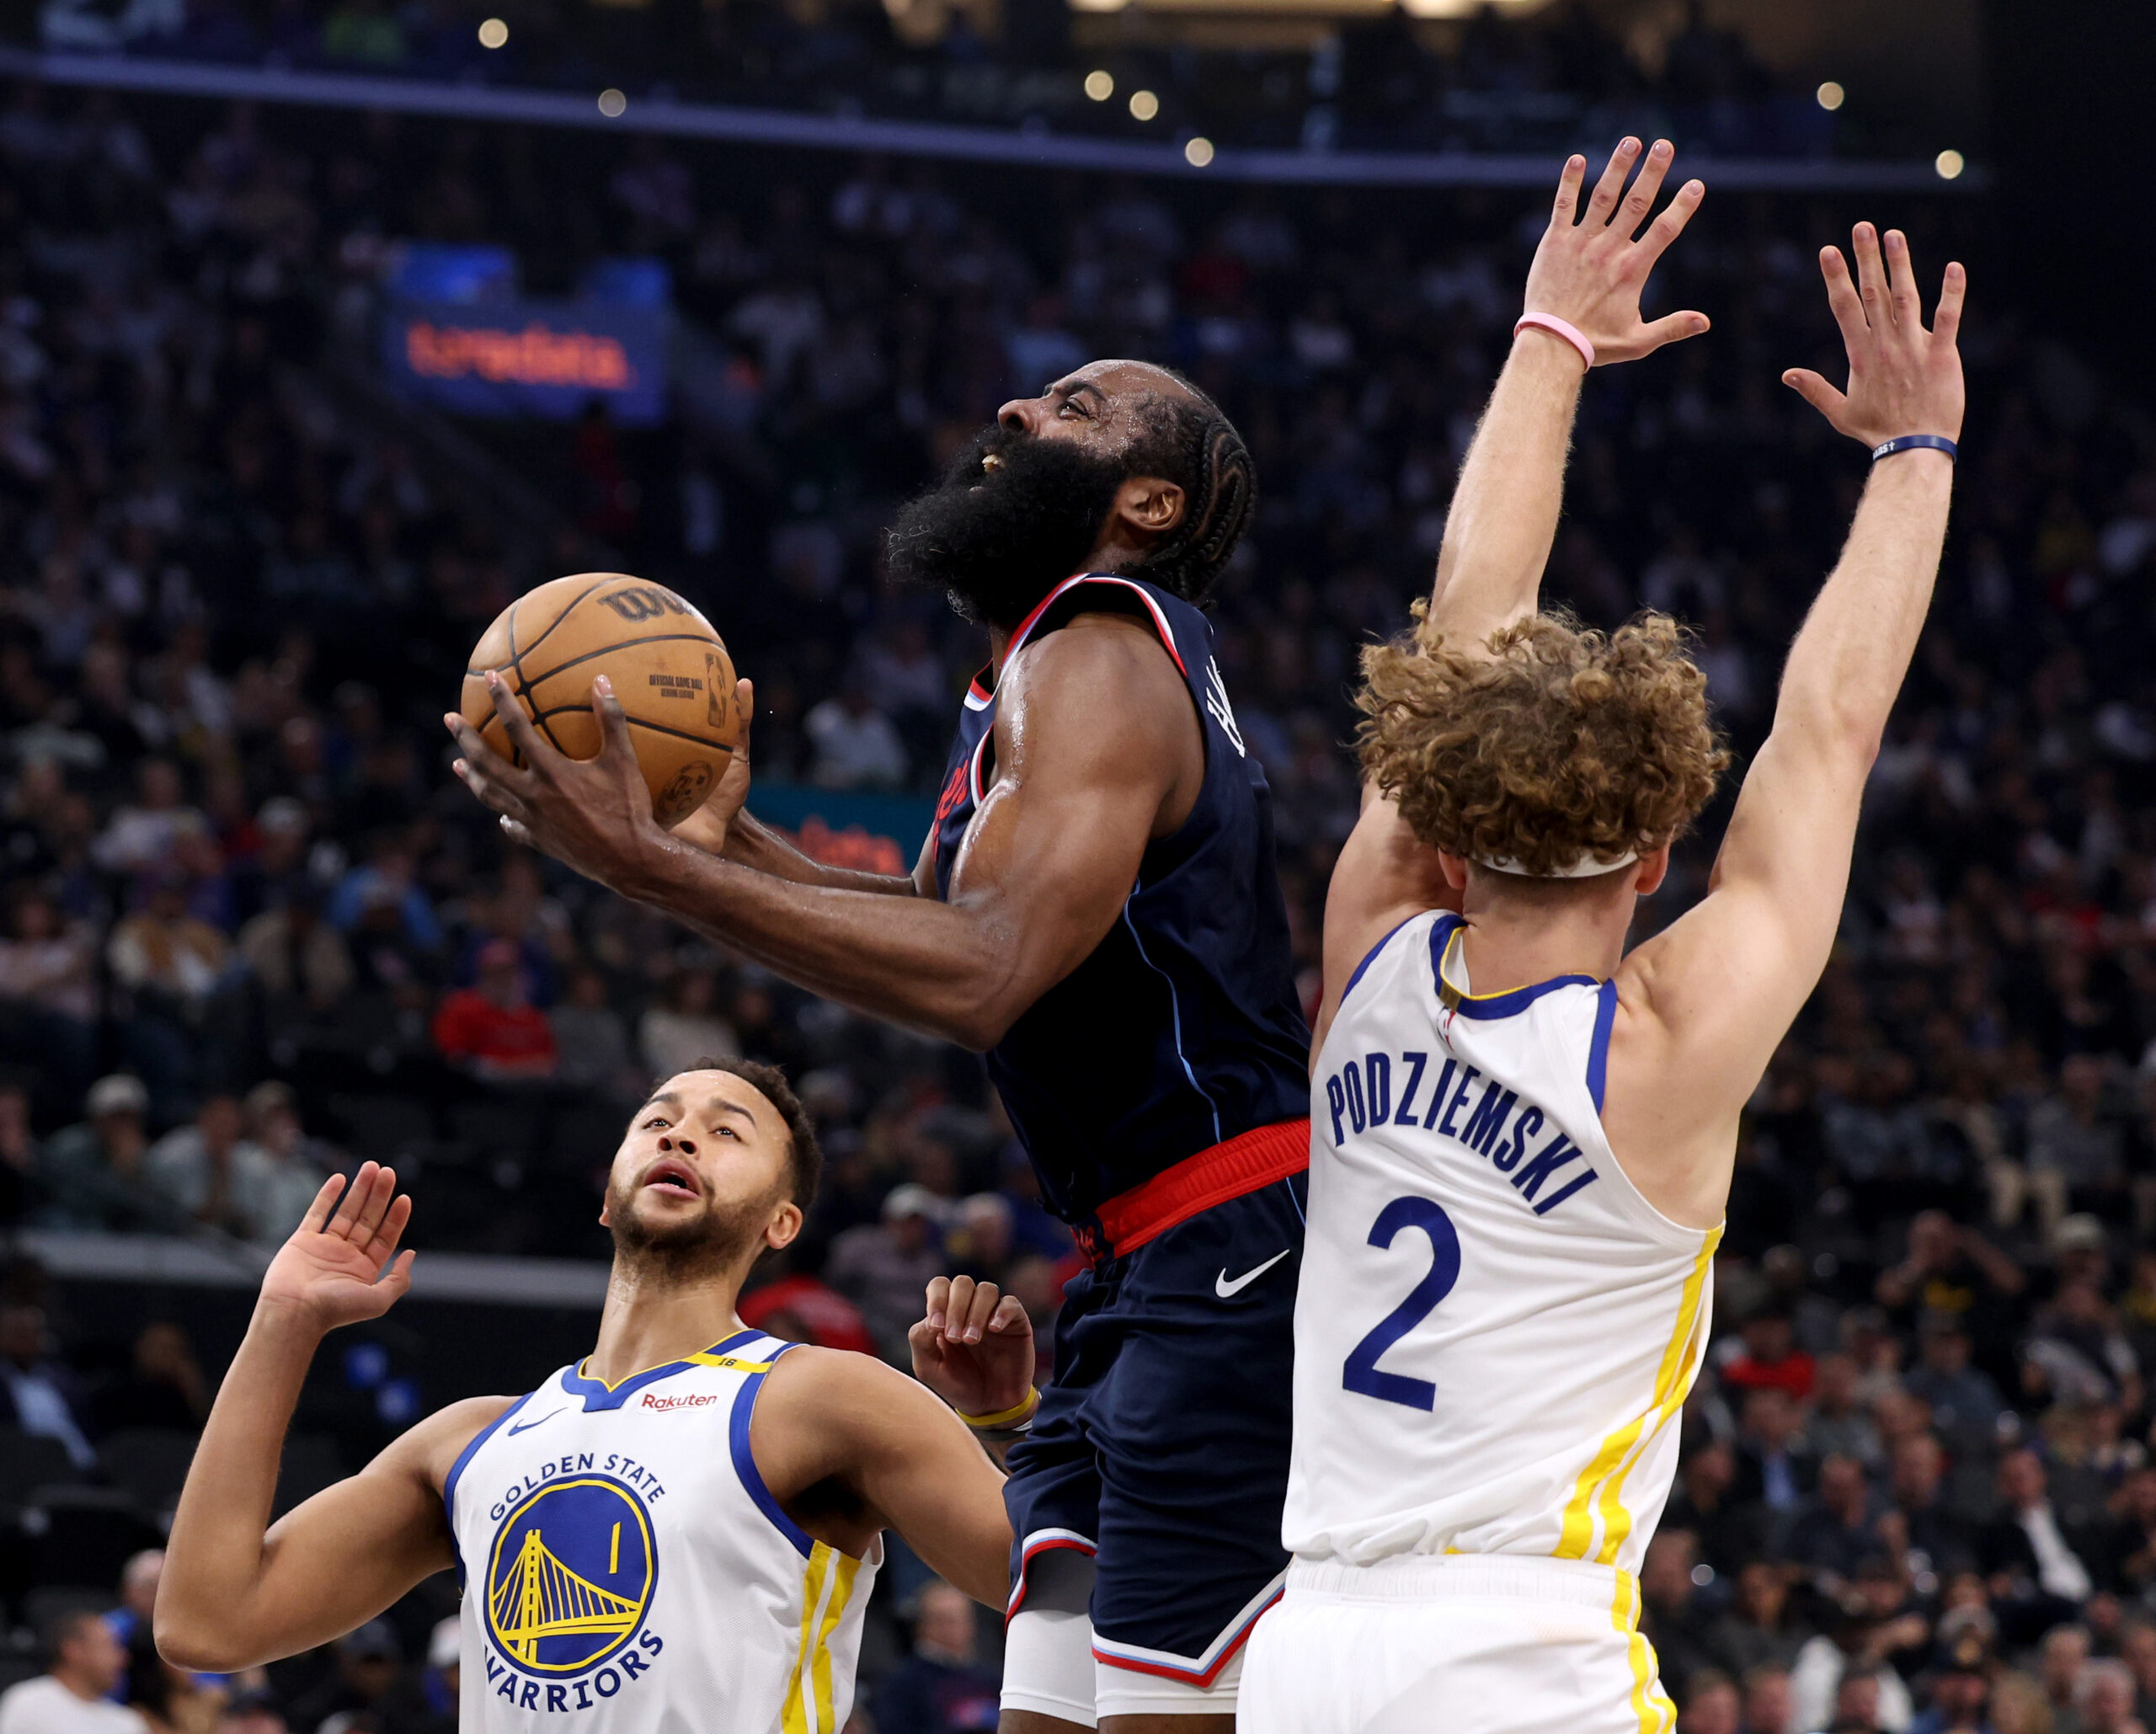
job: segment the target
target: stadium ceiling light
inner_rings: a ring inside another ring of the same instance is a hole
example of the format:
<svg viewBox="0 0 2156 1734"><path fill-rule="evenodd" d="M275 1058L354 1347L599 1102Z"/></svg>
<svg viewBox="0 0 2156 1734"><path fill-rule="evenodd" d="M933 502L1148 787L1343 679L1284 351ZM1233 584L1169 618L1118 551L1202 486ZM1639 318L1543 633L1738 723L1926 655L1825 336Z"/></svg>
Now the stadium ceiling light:
<svg viewBox="0 0 2156 1734"><path fill-rule="evenodd" d="M1113 95L1114 89L1114 81L1111 73L1105 70L1097 69L1088 73L1082 84L1086 95L1094 102L1104 102Z"/></svg>
<svg viewBox="0 0 2156 1734"><path fill-rule="evenodd" d="M597 105L601 114L609 119L618 118L624 113L627 105L624 93L617 88L609 88L599 93Z"/></svg>
<svg viewBox="0 0 2156 1734"><path fill-rule="evenodd" d="M1941 179L1951 181L1958 178L1966 168L1966 159L1961 152L1950 148L1940 152L1935 158L1934 165L1935 171Z"/></svg>
<svg viewBox="0 0 2156 1734"><path fill-rule="evenodd" d="M1820 83L1816 91L1816 99L1822 109L1830 112L1837 111L1843 106L1846 99L1846 93L1843 85L1837 81L1828 80Z"/></svg>
<svg viewBox="0 0 2156 1734"><path fill-rule="evenodd" d="M1142 88L1133 93L1129 101L1129 113L1140 122L1149 122L1156 117L1160 110L1159 98L1150 90Z"/></svg>
<svg viewBox="0 0 2156 1734"><path fill-rule="evenodd" d="M1215 153L1214 147L1210 141L1202 136L1192 137L1184 146L1184 153L1187 162L1195 168L1203 168L1212 163Z"/></svg>
<svg viewBox="0 0 2156 1734"><path fill-rule="evenodd" d="M478 40L483 48L492 51L504 47L509 39L509 29L505 21L497 17L488 17L478 26Z"/></svg>

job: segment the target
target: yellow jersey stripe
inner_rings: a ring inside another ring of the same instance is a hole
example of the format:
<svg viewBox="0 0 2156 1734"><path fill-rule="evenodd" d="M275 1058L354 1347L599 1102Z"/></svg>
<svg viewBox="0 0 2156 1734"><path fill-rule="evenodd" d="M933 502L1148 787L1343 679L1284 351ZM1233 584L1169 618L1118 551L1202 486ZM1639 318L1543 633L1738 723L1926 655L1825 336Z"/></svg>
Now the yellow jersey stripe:
<svg viewBox="0 0 2156 1734"><path fill-rule="evenodd" d="M1638 1440L1649 1419L1660 1410L1676 1379L1691 1338L1705 1278L1722 1231L1719 1228L1707 1234L1682 1292L1678 1315L1659 1369L1653 1393L1645 1411L1608 1435L1578 1476L1561 1517L1560 1541L1554 1557L1585 1560L1594 1540L1594 1497L1598 1488L1615 1471Z"/></svg>
<svg viewBox="0 0 2156 1734"><path fill-rule="evenodd" d="M808 1702L803 1689L803 1674L811 1656L811 1639L819 1604L822 1598L834 1550L821 1542L814 1544L803 1573L803 1603L796 1660L787 1689L782 1722L782 1734L830 1734L830 1731L820 1727L812 1730L808 1715Z"/></svg>
<svg viewBox="0 0 2156 1734"><path fill-rule="evenodd" d="M830 1642L844 1614L861 1561L843 1552L834 1553L835 1582L827 1601L818 1637L813 1669L813 1682L820 1726L825 1734L837 1734L835 1716Z"/></svg>
<svg viewBox="0 0 2156 1734"><path fill-rule="evenodd" d="M1710 1233L1683 1292L1677 1331L1672 1335L1671 1349L1679 1349L1675 1363L1679 1371L1666 1389L1658 1390L1656 1406L1633 1451L1624 1459L1605 1483L1598 1502L1604 1539L1596 1558L1600 1564L1615 1565L1619 1550L1633 1529L1634 1518L1622 1500L1623 1488L1630 1471L1655 1437L1689 1395L1704 1350L1706 1329L1703 1303L1709 1266L1721 1235L1720 1229ZM1672 1364L1666 1353L1660 1385L1668 1377Z"/></svg>
<svg viewBox="0 0 2156 1734"><path fill-rule="evenodd" d="M698 1353L684 1358L688 1363L750 1374L769 1373L774 1363L768 1362L759 1363L744 1360L734 1357L705 1353Z"/></svg>
<svg viewBox="0 0 2156 1734"><path fill-rule="evenodd" d="M1636 1720L1637 1734L1662 1734L1661 1710L1650 1696L1652 1672L1647 1641L1636 1627L1639 1603L1637 1581L1630 1572L1617 1571L1612 1609L1612 1628L1626 1639L1627 1659L1633 1680L1630 1701Z"/></svg>

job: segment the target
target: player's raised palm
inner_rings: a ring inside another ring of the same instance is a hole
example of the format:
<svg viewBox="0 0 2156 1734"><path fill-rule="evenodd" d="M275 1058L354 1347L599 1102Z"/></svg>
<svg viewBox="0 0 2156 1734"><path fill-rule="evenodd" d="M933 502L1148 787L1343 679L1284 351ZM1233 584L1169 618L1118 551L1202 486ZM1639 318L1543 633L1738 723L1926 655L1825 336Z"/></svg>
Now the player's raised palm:
<svg viewBox="0 0 2156 1734"><path fill-rule="evenodd" d="M1033 1388L1036 1354L1030 1319L1017 1297L1001 1294L997 1285L963 1276L933 1278L926 1291L926 1316L911 1327L909 1338L915 1376L963 1416L999 1415L1026 1402Z"/></svg>
<svg viewBox="0 0 2156 1734"><path fill-rule="evenodd" d="M1823 248L1820 259L1831 305L1850 364L1847 391L1838 391L1816 371L1791 368L1782 377L1840 432L1872 447L1897 436L1928 434L1958 440L1965 406L1965 387L1956 339L1967 280L1959 263L1947 265L1931 328L1926 329L1908 241L1900 231L1888 231L1882 240L1872 225L1860 222L1853 229L1855 278L1838 248Z"/></svg>
<svg viewBox="0 0 2156 1734"><path fill-rule="evenodd" d="M398 1253L398 1243L410 1216L411 1198L397 1193L395 1171L371 1161L364 1163L348 1185L334 1176L323 1185L302 1223L276 1255L264 1275L262 1300L292 1307L323 1331L381 1315L408 1290L414 1252Z"/></svg>
<svg viewBox="0 0 2156 1734"><path fill-rule="evenodd" d="M1593 191L1583 218L1577 207L1588 165L1584 156L1569 158L1561 175L1550 227L1538 246L1525 291L1524 311L1554 316L1573 326L1593 344L1598 365L1639 358L1673 341L1703 333L1710 328L1705 314L1688 309L1646 323L1640 312L1642 292L1654 265L1685 227L1704 197L1704 185L1688 180L1650 226L1647 220L1674 154L1668 141L1656 141L1628 194L1625 179L1641 152L1639 140L1627 137L1620 143Z"/></svg>

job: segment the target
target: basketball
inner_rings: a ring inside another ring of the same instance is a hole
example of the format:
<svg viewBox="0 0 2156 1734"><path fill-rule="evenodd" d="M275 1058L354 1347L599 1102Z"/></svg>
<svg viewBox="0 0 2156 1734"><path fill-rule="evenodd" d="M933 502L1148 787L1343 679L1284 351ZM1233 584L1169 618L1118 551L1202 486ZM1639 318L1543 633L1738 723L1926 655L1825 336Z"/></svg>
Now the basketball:
<svg viewBox="0 0 2156 1734"><path fill-rule="evenodd" d="M622 705L658 823L670 829L702 805L723 770L739 734L734 670L723 642L698 610L663 586L622 574L581 574L543 583L510 605L490 625L473 651L462 682L459 709L494 750L522 764L495 710L484 676L499 670L542 735L565 755L582 760L598 755L603 735L590 702L592 680L606 674Z"/></svg>

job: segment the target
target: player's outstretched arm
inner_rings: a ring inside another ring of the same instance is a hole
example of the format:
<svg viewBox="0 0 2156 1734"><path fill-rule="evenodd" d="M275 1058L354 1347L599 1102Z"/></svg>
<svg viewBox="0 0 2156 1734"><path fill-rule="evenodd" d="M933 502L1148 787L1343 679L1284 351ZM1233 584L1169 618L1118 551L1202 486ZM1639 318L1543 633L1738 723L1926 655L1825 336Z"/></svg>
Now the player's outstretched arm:
<svg viewBox="0 0 2156 1734"><path fill-rule="evenodd" d="M438 1487L456 1452L508 1400L479 1399L439 1413L394 1443L362 1473L313 1497L273 1526L270 1523L284 1437L309 1364L323 1335L339 1326L381 1315L407 1288L413 1254L396 1252L411 1202L396 1194L394 1172L367 1162L339 1198L339 1179L326 1182L304 1221L270 1266L248 1331L224 1379L191 1465L173 1521L154 1615L155 1640L166 1659L181 1667L224 1672L278 1659L332 1640L378 1614L424 1577L454 1563Z"/></svg>
<svg viewBox="0 0 2156 1734"><path fill-rule="evenodd" d="M957 1416L922 1385L868 1356L838 1351L801 1349L783 1356L755 1409L750 1443L761 1477L782 1502L821 1484L835 1483L849 1490L864 1509L871 1529L894 1528L937 1573L978 1601L1001 1609L1008 1593L1011 1531L1003 1497L1003 1475ZM1030 1329L1024 1341L1030 1358Z"/></svg>
<svg viewBox="0 0 2156 1734"><path fill-rule="evenodd" d="M1190 773L1193 712L1189 691L1149 629L1120 616L1088 616L1029 647L1003 670L995 740L999 771L955 867L949 899L888 896L841 885L793 883L680 842L655 824L621 705L603 678L592 690L606 743L595 759L573 761L547 744L504 686L494 688L498 712L524 761L520 768L493 752L461 718L446 718L462 751L458 773L477 795L538 847L627 897L646 903L823 997L977 1049L992 1047L1017 1016L1093 950L1117 920L1148 844Z"/></svg>
<svg viewBox="0 0 2156 1734"><path fill-rule="evenodd" d="M1660 1206L1700 1226L1718 1221L1726 1192L1735 1118L1824 967L1839 922L1862 793L1927 613L1947 525L1954 463L1943 451L1903 450L1876 461L1841 558L1815 601L1786 663L1771 734L1746 775L1706 899L1627 959L1620 974L1604 1121L1627 1168ZM1906 435L1959 437L1965 393L1956 339L1966 284L1961 266L1948 265L1932 328L1927 331L1906 238L1863 223L1854 229L1855 280L1838 248L1821 255L1829 300L1849 354L1847 392L1801 369L1783 376L1838 429L1870 448Z"/></svg>
<svg viewBox="0 0 2156 1734"><path fill-rule="evenodd" d="M1462 467L1449 512L1423 631L1477 647L1505 626L1534 613L1561 507L1566 461L1587 360L1568 339L1539 326L1519 329ZM1709 328L1705 315L1686 310L1646 323L1639 305L1648 275L1699 207L1705 189L1698 180L1685 182L1660 215L1647 221L1674 155L1668 140L1653 144L1628 193L1624 184L1641 154L1639 140L1621 141L1581 212L1586 158L1568 159L1524 290L1524 312L1559 318L1582 334L1601 365L1635 359ZM1326 995L1314 1034L1313 1059L1337 1006L1340 989L1370 947L1410 914L1457 903L1430 852L1417 845L1389 798L1366 789L1361 817L1343 848L1328 889L1324 946Z"/></svg>

